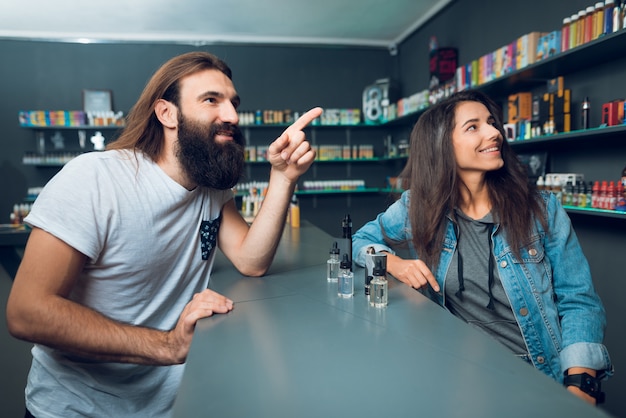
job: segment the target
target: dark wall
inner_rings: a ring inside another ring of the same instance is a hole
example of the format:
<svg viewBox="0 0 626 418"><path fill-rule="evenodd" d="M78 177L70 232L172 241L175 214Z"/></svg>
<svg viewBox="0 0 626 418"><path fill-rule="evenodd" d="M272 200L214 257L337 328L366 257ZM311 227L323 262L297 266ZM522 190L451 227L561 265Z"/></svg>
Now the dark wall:
<svg viewBox="0 0 626 418"><path fill-rule="evenodd" d="M0 104L0 223L7 222L12 205L24 198L27 187L43 185L56 170L22 166L23 153L34 149L34 132L18 127L17 111L28 109L81 109L81 89L112 89L115 110L128 111L153 71L171 56L197 49L208 50L225 59L233 69L235 84L243 99L242 109L273 108L305 109L317 105L328 107L360 107L363 88L374 80L391 75L400 81L402 94L406 96L426 88L428 83L428 40L434 34L441 45L459 48L459 63L466 63L500 47L531 31L550 31L560 28L562 19L593 3L589 0L512 2L456 0L399 46L397 56L390 57L386 50L350 48L307 48L264 46L214 46L198 48L183 45L111 44L93 44L89 45L19 41L0 41L0 91L3 99ZM625 220L574 215L572 219L592 269L596 285L607 309L608 325L606 341L617 370L617 375L606 383L608 402L605 409L617 416L623 416L626 409L626 398L620 395L626 388L626 377L621 371L626 361L626 340L622 335L626 310L620 298L625 289L621 258L626 253ZM332 234L338 234L341 217L347 212L352 213L355 229L373 217L389 203L387 196L376 195L356 196L336 196L302 197L302 218L311 220ZM592 124L599 124L599 103L626 95L626 64L621 60L616 64L609 64L566 78L566 85L573 90L575 107L583 95L589 95L592 102ZM593 150L591 159L585 158L585 152L574 149L550 150L555 170L578 169L590 176L617 176L626 162L626 153L622 144L602 154L603 149ZM398 172L401 167L395 165L350 167L350 171L360 176L377 175L381 180L388 171ZM329 176L346 172L346 168L320 164L316 170ZM369 132L365 141L371 142L389 133L384 130Z"/></svg>
<svg viewBox="0 0 626 418"><path fill-rule="evenodd" d="M399 54L394 60L394 70L400 75L404 96L423 89L428 84L428 42L431 35L436 35L440 46L458 47L460 63L464 64L511 42L522 35L534 31L548 32L561 28L562 19L594 3L588 0L574 0L567 2L532 0L521 2L479 2L468 0L456 0L399 46ZM608 323L605 341L616 369L616 375L605 383L608 402L603 408L616 416L626 416L626 399L622 395L626 389L626 376L623 371L626 364L626 339L623 334L626 309L621 297L625 292L623 258L626 253L626 220L574 214L570 216L584 251L590 263L595 285L605 305ZM587 180L618 179L626 162L626 141L622 138L614 138L609 141L563 144L548 148L550 172L582 172ZM600 125L600 105L610 100L626 97L626 59L623 58L576 73L575 67L565 78L565 86L572 90L572 115L574 127L579 128L578 108L586 95L592 102L591 127ZM509 92L498 92L499 97L492 97L501 102Z"/></svg>
<svg viewBox="0 0 626 418"><path fill-rule="evenodd" d="M208 46L199 48L183 45L153 44L83 44L0 40L0 74L2 99L0 109L0 223L7 223L13 204L23 201L28 187L43 185L59 169L24 166L22 162L23 153L35 150L35 131L18 127L18 110L65 110L82 109L82 89L112 89L114 109L126 112L131 108L151 74L164 62L175 55L198 49L209 51L223 58L232 67L234 83L242 99L241 109L290 109L302 111L315 106L344 108L353 107L360 108L363 88L379 78L388 76L390 63L387 49L369 48L250 46ZM266 134L274 136L255 140L269 144L280 132L269 130ZM66 142L77 141L75 132L64 132ZM303 217L325 219L316 211L307 214L303 209ZM342 205L337 210L340 214L349 210L348 201L343 198Z"/></svg>

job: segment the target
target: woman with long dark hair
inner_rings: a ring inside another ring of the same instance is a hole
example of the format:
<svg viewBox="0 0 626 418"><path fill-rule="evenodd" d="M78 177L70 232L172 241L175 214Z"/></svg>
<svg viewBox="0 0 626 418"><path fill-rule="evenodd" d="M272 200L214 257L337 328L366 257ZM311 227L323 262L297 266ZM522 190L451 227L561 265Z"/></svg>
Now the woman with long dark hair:
<svg viewBox="0 0 626 418"><path fill-rule="evenodd" d="M571 392L592 403L602 402L599 380L613 372L609 356L604 344L605 311L593 285L589 267L567 215L554 195L548 192L538 192L528 181L526 170L505 140L500 108L484 94L470 90L457 93L426 111L418 120L411 134L410 155L400 177L406 190L394 204L356 232L353 237L353 258L358 265L364 265L368 247L387 254L387 271L398 280L422 291L450 312L491 335L517 355L556 380L565 384Z"/></svg>

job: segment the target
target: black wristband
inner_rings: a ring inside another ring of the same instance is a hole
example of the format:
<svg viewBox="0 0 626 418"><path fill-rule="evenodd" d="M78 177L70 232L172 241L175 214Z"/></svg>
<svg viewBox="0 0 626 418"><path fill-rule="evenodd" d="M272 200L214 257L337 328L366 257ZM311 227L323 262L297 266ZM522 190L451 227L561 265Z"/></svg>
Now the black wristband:
<svg viewBox="0 0 626 418"><path fill-rule="evenodd" d="M595 399L597 404L602 404L605 400L605 393L601 391L601 383L599 379L587 373L583 373L579 374L565 375L563 384L566 386L573 386L578 387L582 391Z"/></svg>

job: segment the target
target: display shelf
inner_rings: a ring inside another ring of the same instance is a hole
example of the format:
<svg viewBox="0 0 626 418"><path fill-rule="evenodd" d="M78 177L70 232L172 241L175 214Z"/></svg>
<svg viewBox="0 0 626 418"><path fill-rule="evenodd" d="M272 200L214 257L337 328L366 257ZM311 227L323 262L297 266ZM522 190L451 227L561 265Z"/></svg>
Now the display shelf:
<svg viewBox="0 0 626 418"><path fill-rule="evenodd" d="M297 195L316 195L339 194L350 194L373 193L378 193L383 189L377 188L360 188L358 189L341 189L337 190L333 189L313 190L299 190L294 193Z"/></svg>
<svg viewBox="0 0 626 418"><path fill-rule="evenodd" d="M395 157L379 157L367 158L345 159L319 160L314 160L314 164L323 163L360 163L379 162L383 162L403 160L409 157L407 156L399 156ZM262 161L246 161L246 164L269 164L270 161L264 160Z"/></svg>
<svg viewBox="0 0 626 418"><path fill-rule="evenodd" d="M540 61L481 85L476 88L491 96L497 96L502 92L512 92L544 84L546 80L579 72L626 56L626 29L614 33L603 35L597 39Z"/></svg>
<svg viewBox="0 0 626 418"><path fill-rule="evenodd" d="M561 144L565 142L583 142L588 140L609 139L618 138L623 140L626 135L626 125L618 125L616 126L600 127L583 130L579 130L557 134L541 136L524 140L519 140L509 141L509 143L514 149L532 147L539 145L544 146L546 145Z"/></svg>
<svg viewBox="0 0 626 418"><path fill-rule="evenodd" d="M336 189L302 190L298 190L294 191L294 194L299 196L314 195L326 195L349 194L378 193L383 191L387 191L390 189L385 189L377 188L365 187L367 188L349 189ZM242 197L248 195L248 192L237 192L235 197Z"/></svg>
<svg viewBox="0 0 626 418"><path fill-rule="evenodd" d="M593 216L615 218L622 219L626 220L626 212L617 211L592 208L584 208L572 206L568 206L564 205L564 209L569 213L588 215Z"/></svg>
<svg viewBox="0 0 626 418"><path fill-rule="evenodd" d="M21 126L22 128L34 130L113 130L122 129L126 126L116 125L81 125L73 126L56 125L52 126Z"/></svg>
<svg viewBox="0 0 626 418"><path fill-rule="evenodd" d="M383 124L359 123L360 124L342 125L316 124L310 124L304 129L335 129L366 128L379 127ZM240 130L251 129L285 129L292 125L290 124L253 124L249 125L239 125Z"/></svg>
<svg viewBox="0 0 626 418"><path fill-rule="evenodd" d="M481 91L490 96L494 97L545 84L547 80L579 72L626 56L626 30L621 30L615 33L603 35L597 39L522 68L472 88ZM416 121L419 116L429 108L424 108L380 125L387 126L404 125Z"/></svg>

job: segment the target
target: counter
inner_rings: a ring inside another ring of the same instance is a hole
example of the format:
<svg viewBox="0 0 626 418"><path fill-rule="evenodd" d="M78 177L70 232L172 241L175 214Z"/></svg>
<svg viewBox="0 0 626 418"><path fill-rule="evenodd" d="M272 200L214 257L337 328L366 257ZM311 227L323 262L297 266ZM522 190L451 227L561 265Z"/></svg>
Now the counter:
<svg viewBox="0 0 626 418"><path fill-rule="evenodd" d="M554 381L513 355L496 341L451 315L416 291L392 278L389 283L389 305L383 309L370 307L363 293L363 269L355 269L355 297L348 299L338 298L336 284L326 282L326 261L333 238L307 223L299 229L286 228L275 261L264 278L244 278L220 255L216 261L209 287L235 300L235 310L225 315L218 315L198 321L183 380L174 408L174 417L382 417L515 417L526 418L534 416L607 417L606 413L579 400Z"/></svg>

